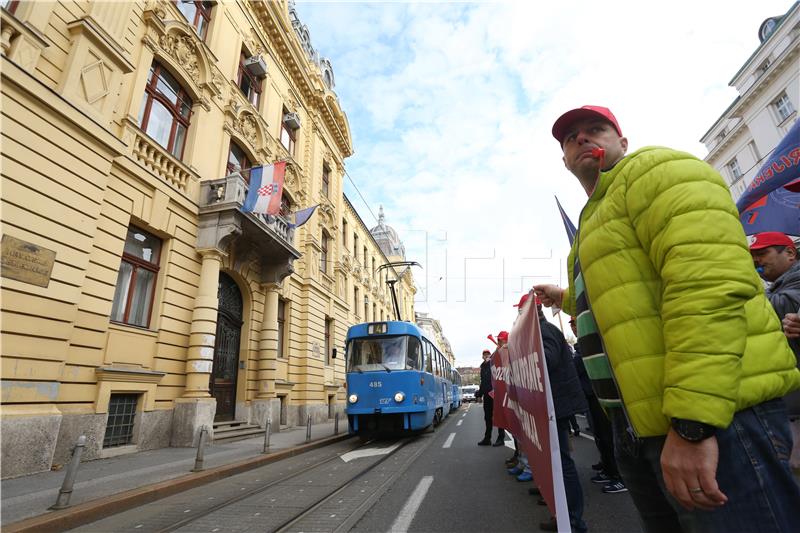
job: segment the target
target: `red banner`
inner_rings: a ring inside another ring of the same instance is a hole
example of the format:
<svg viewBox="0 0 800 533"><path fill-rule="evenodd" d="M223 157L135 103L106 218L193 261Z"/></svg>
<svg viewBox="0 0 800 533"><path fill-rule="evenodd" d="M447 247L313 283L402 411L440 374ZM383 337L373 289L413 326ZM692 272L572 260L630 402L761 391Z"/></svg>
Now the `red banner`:
<svg viewBox="0 0 800 533"><path fill-rule="evenodd" d="M491 358L492 389L494 404L492 426L511 430L506 412L507 410L501 407L506 404L507 398L507 375L510 368L508 350L504 348L497 348Z"/></svg>
<svg viewBox="0 0 800 533"><path fill-rule="evenodd" d="M525 304L510 333L508 345L497 350L492 358L493 387L495 391L493 419L494 425L508 429L514 436L528 459L536 483L551 513L557 517L559 529L569 531L569 520L564 489L556 422L537 311L532 294Z"/></svg>

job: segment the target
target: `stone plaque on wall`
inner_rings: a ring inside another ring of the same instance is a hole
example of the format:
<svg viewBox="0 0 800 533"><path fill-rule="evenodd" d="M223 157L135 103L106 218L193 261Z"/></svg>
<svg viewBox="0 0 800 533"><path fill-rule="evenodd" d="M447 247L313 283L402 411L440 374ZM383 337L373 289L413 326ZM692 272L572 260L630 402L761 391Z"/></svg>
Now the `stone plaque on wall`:
<svg viewBox="0 0 800 533"><path fill-rule="evenodd" d="M1 244L2 252L2 268L0 272L3 277L42 287L48 287L56 254L54 251L42 247L7 235L3 235Z"/></svg>

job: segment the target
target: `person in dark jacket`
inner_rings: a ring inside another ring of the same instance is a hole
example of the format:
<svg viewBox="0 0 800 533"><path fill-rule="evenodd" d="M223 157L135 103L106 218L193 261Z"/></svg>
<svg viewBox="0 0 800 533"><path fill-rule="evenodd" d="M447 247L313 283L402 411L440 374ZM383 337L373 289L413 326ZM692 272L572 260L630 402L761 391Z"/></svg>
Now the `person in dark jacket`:
<svg viewBox="0 0 800 533"><path fill-rule="evenodd" d="M800 264L797 247L790 237L780 232L763 232L755 235L750 250L757 270L762 278L771 283L766 292L767 297L781 320L800 311ZM794 443L790 459L791 468L800 480L800 391L794 391L784 397L789 416ZM791 336L784 325L784 332L800 366L800 338Z"/></svg>
<svg viewBox="0 0 800 533"><path fill-rule="evenodd" d="M537 298L536 302L547 368L557 425L563 479L571 525L574 531L586 531L586 526L582 518L583 508L583 494L577 470L569 450L569 417L575 414L585 412L588 408L584 394L572 358L572 352L561 331L545 318L541 305ZM557 531L557 525L554 517L551 521L540 523L540 528L547 531Z"/></svg>
<svg viewBox="0 0 800 533"><path fill-rule="evenodd" d="M494 402L491 372L491 352L488 350L484 350L482 356L484 361L480 366L480 385L478 390L475 394L476 399L483 398L483 403L485 426L485 431L484 438L477 444L480 446L487 446L492 445L493 407ZM498 428L497 440L495 441L494 446L503 446L505 438L505 432L503 428ZM498 335L498 346L501 341L501 335ZM507 341L507 332L505 339Z"/></svg>

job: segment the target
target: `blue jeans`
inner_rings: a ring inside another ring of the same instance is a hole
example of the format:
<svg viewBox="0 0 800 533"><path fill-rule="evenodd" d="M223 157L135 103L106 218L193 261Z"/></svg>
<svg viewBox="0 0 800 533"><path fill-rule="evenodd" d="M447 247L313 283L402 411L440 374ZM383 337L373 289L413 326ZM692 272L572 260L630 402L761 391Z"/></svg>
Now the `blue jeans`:
<svg viewBox="0 0 800 533"><path fill-rule="evenodd" d="M728 496L728 503L713 511L687 511L666 490L660 467L660 458L665 437L633 438L629 432L624 415L619 408L609 411L614 431L614 441L619 471L639 513L646 532L714 532L781 533L800 532L800 488L793 479L789 466L789 455L792 448L792 441L786 409L782 399L774 399L736 413L730 426L716 433L719 449L719 461L717 469L717 481L721 491Z"/></svg>
<svg viewBox="0 0 800 533"><path fill-rule="evenodd" d="M572 529L577 532L585 532L588 528L582 518L584 504L582 490L577 470L574 462L569 453L569 437L570 425L568 417L557 419L558 436L560 452L562 472L564 482L565 492Z"/></svg>

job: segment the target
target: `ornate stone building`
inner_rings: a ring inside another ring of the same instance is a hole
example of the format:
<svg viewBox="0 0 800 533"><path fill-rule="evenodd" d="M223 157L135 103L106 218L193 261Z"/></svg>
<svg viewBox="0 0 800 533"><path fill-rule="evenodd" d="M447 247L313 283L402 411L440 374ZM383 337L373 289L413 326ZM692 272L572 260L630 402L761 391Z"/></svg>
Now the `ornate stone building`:
<svg viewBox="0 0 800 533"><path fill-rule="evenodd" d="M429 313L417 312L415 318L417 325L428 333L431 338L435 340L436 345L455 369L455 355L448 339L444 336L442 327L440 321L429 316Z"/></svg>
<svg viewBox="0 0 800 533"><path fill-rule="evenodd" d="M717 170L727 182L734 200L738 200L755 176L765 159L788 132L798 117L797 110L800 105L800 18L800 2L794 2L786 13L765 19L758 30L759 45L734 76L728 84L738 92L737 97L703 136L701 140L709 151L705 160Z"/></svg>
<svg viewBox="0 0 800 533"><path fill-rule="evenodd" d="M2 324L2 477L46 470L66 460L78 434L87 435L86 460L156 447L194 445L202 426L212 427L220 439L234 421L242 427L262 426L270 416L274 428L312 420L322 422L344 408L344 336L351 323L388 317L392 307L382 280L395 275L406 316L413 317L413 280L410 273L377 268L388 260L342 191L344 160L353 153L349 126L335 92L332 65L316 53L307 30L288 1L220 1L42 2L2 1ZM280 216L252 215L241 210L252 166L288 161ZM319 204L309 223L295 229L290 213Z"/></svg>

